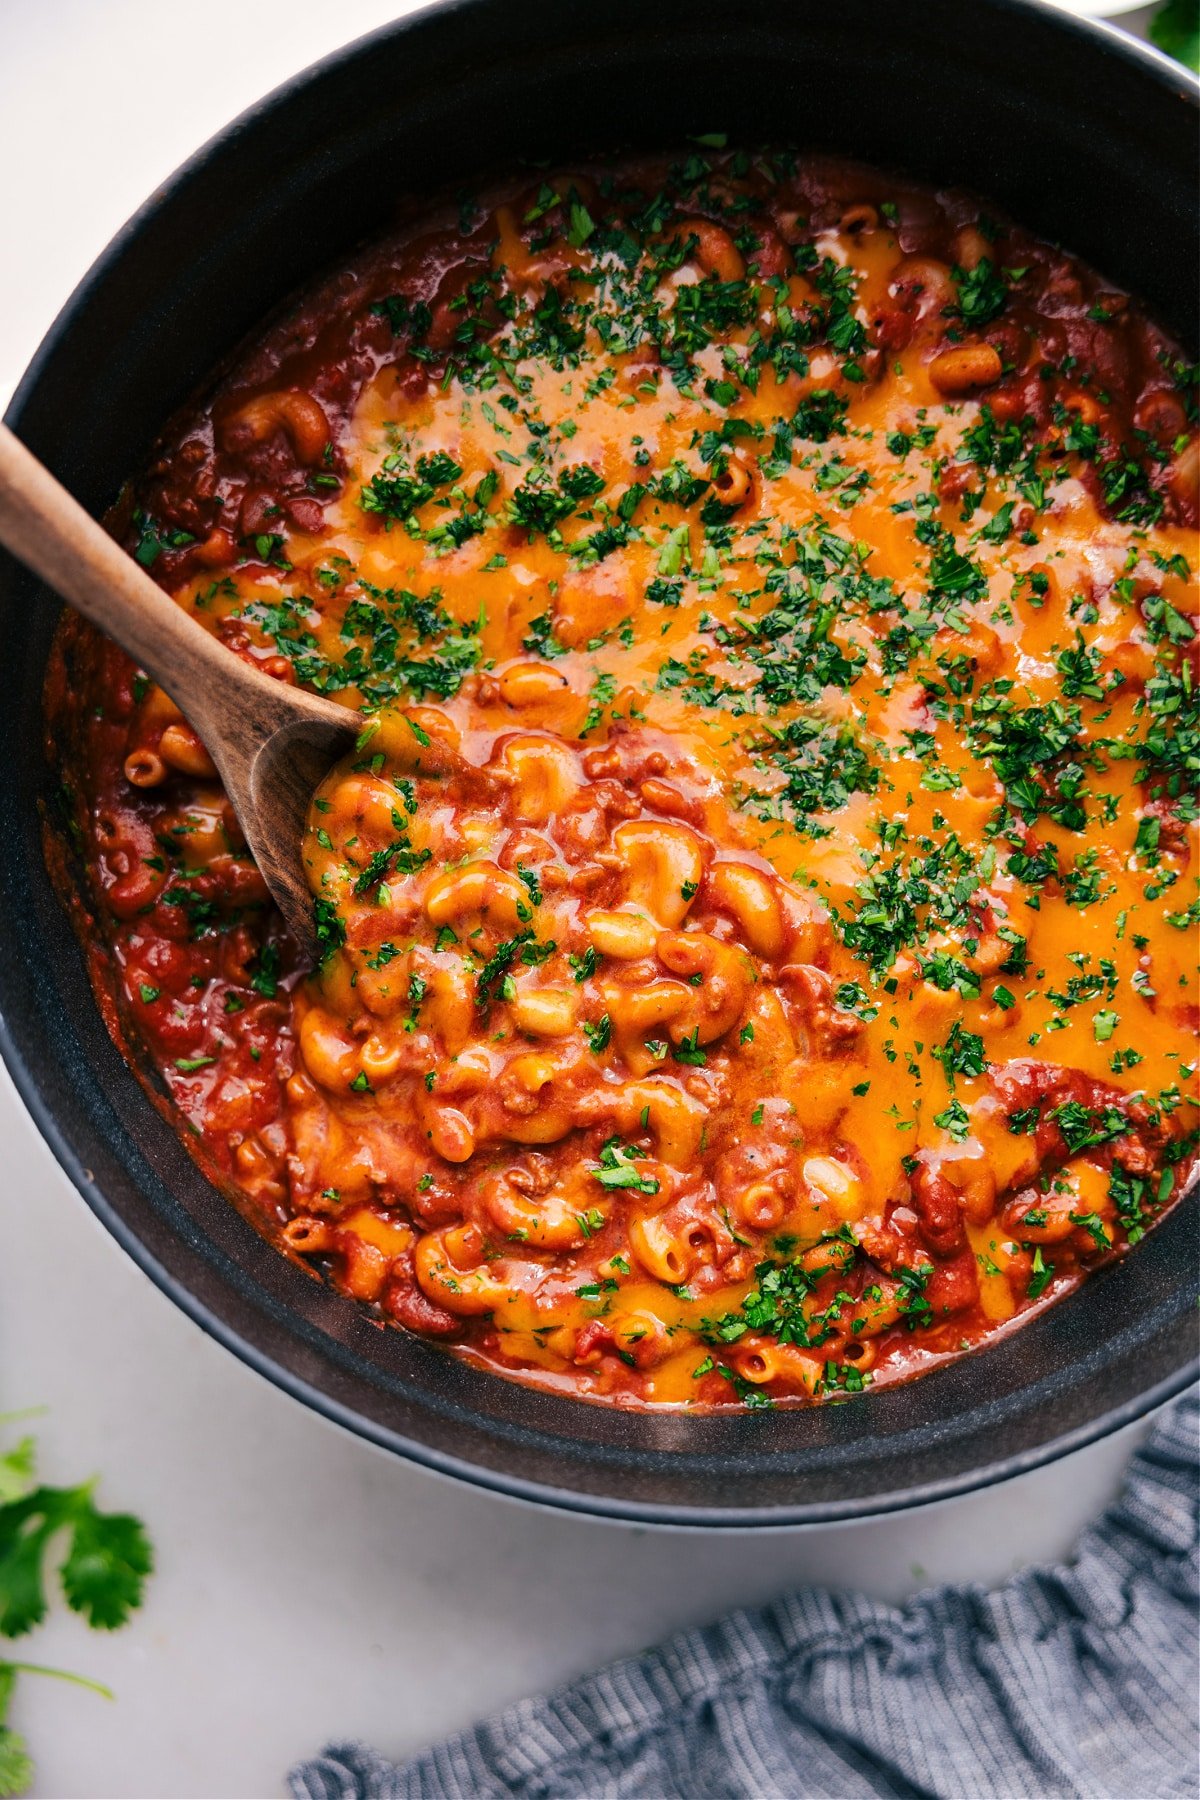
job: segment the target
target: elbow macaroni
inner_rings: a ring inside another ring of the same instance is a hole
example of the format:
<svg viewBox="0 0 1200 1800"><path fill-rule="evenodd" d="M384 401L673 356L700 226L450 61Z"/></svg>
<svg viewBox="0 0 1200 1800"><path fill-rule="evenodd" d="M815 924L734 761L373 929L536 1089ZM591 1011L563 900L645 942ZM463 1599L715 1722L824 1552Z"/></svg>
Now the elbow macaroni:
<svg viewBox="0 0 1200 1800"><path fill-rule="evenodd" d="M195 1139L285 1248L385 1319L519 1378L617 1405L751 1407L857 1394L944 1360L1063 1293L1142 1234L1183 1189L1195 1160L1196 656L1199 445L1183 357L1135 305L1074 259L984 212L830 160L715 153L698 144L682 159L538 175L365 253L269 332L163 446L120 519L127 546L231 653L362 710L359 744L316 792L302 848L322 955L314 972L297 965L202 744L168 695L78 624L68 628L51 714L92 869L95 906L124 1029L147 1045Z"/></svg>

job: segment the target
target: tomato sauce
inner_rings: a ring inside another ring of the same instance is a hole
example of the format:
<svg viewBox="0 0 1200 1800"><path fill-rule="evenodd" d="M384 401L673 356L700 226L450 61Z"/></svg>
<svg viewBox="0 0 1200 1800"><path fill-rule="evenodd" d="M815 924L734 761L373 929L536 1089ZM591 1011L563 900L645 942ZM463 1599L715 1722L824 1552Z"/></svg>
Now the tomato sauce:
<svg viewBox="0 0 1200 1800"><path fill-rule="evenodd" d="M1075 260L955 192L934 193L847 162L699 148L682 156L526 178L415 219L294 303L164 435L151 466L125 492L111 528L176 601L244 659L363 711L358 747L317 790L304 842L321 957L302 970L200 741L168 697L80 620L64 623L48 688L49 735L87 867L94 979L128 1053L152 1066L187 1143L264 1231L377 1316L515 1378L616 1405L739 1407L840 1399L923 1372L1021 1321L1136 1242L1185 1187L1196 1160L1196 372L1134 302Z"/></svg>

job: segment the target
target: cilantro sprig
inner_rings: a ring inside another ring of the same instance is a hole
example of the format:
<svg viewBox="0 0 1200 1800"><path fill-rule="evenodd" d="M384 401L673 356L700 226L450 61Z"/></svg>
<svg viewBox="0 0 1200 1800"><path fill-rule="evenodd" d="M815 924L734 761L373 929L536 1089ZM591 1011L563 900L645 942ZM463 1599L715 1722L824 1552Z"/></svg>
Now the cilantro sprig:
<svg viewBox="0 0 1200 1800"><path fill-rule="evenodd" d="M0 1458L0 1635L12 1639L26 1634L47 1616L50 1572L55 1571L66 1604L96 1630L114 1630L123 1625L142 1602L145 1581L153 1569L153 1550L141 1521L132 1514L101 1512L93 1499L94 1481L63 1488L37 1482L35 1441L27 1435ZM18 1794L33 1780L34 1766L22 1737L6 1723L19 1673L47 1675L113 1698L109 1689L86 1677L40 1664L0 1658L0 1797Z"/></svg>

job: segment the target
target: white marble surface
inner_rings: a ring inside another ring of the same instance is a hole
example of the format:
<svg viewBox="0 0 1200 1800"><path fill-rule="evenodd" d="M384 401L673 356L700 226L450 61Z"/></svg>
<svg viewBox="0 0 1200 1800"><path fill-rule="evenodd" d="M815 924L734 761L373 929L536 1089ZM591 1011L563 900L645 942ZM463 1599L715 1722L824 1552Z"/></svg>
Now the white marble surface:
<svg viewBox="0 0 1200 1800"><path fill-rule="evenodd" d="M124 1633L96 1638L60 1607L21 1653L90 1673L116 1690L114 1704L48 1682L24 1681L12 1716L39 1758L37 1794L63 1796L264 1796L280 1794L287 1764L332 1737L361 1735L399 1756L507 1701L650 1643L671 1629L806 1580L857 1586L895 1600L942 1579L996 1582L1032 1561L1059 1557L1117 1487L1136 1429L999 1489L886 1521L765 1535L662 1534L539 1512L442 1481L341 1435L245 1370L166 1302L90 1219L0 1074L0 1408L44 1404L38 1427L47 1479L66 1481L100 1470L102 1502L142 1513L156 1540L159 1564L144 1611ZM158 0L0 0L0 399L13 387L48 322L94 255L158 180L237 110L324 51L407 8L391 0L207 0L202 9Z"/></svg>

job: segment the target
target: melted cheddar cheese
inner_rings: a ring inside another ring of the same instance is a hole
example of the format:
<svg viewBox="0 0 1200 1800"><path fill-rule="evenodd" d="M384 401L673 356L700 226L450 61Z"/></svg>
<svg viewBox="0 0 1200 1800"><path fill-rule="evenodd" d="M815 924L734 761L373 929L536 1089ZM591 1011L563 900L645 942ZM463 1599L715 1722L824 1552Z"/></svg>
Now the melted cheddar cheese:
<svg viewBox="0 0 1200 1800"><path fill-rule="evenodd" d="M199 742L173 705L79 626L63 642L56 711L87 701L68 737L128 1027L152 1048L178 1107L270 1231L377 1313L519 1378L626 1405L756 1405L850 1393L913 1374L980 1342L1136 1240L1186 1183L1195 1151L1196 428L1180 354L1127 300L1078 263L955 195L935 196L846 164L706 152L672 163L577 171L501 191L404 230L300 303L169 436L117 521L130 547L230 650L363 710L359 745L316 793L304 843L322 959L310 977L298 970Z"/></svg>

